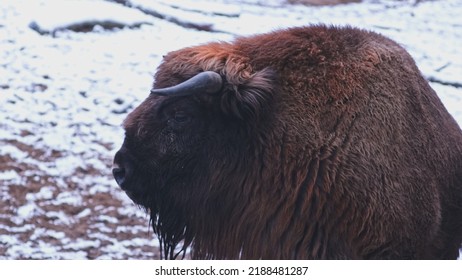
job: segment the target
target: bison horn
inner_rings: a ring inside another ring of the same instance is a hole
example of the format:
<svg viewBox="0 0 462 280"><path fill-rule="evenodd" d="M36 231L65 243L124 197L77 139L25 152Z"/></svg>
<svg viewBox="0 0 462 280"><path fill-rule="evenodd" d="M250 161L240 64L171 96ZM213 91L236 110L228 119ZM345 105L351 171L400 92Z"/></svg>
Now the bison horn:
<svg viewBox="0 0 462 280"><path fill-rule="evenodd" d="M211 71L206 71L200 73L185 81L177 85L165 88L157 89L152 89L150 94L154 94L164 96L182 96L193 95L197 93L207 93L211 94L216 93L221 90L223 82L222 77L218 73Z"/></svg>

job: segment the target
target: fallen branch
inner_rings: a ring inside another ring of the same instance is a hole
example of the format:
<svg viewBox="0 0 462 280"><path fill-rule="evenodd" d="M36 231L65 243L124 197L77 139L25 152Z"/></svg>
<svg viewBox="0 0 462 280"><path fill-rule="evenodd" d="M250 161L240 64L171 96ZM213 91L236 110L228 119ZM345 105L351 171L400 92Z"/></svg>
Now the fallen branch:
<svg viewBox="0 0 462 280"><path fill-rule="evenodd" d="M149 6L139 5L134 1L126 0L107 0L112 2L116 2L125 6L136 9L148 15L173 23L182 27L202 31L222 33L226 33L228 32L215 29L213 21L207 17L209 16L217 16L236 17L233 15L224 15L219 12L207 13L200 12L195 9L184 9L178 5L152 2Z"/></svg>
<svg viewBox="0 0 462 280"><path fill-rule="evenodd" d="M185 21L183 21L177 18L170 15L160 13L156 11L151 9L147 9L143 7L137 6L131 6L134 8L138 9L143 12L147 14L160 19L165 20L183 27L187 28L191 28L196 30L203 31L214 32L213 28L213 24L209 23L196 23Z"/></svg>
<svg viewBox="0 0 462 280"><path fill-rule="evenodd" d="M68 30L76 32L89 32L94 31L95 27L99 26L104 29L107 30L121 29L125 27L130 28L137 28L144 24L149 24L145 22L129 25L122 23L114 21L106 20L108 21L88 21L75 23L61 26L56 28L52 30L48 30L44 28L42 28L39 24L34 21L29 24L29 28L37 32L42 35L47 35L51 34L54 38L57 32L61 31Z"/></svg>
<svg viewBox="0 0 462 280"><path fill-rule="evenodd" d="M454 82L444 81L435 77L431 76L427 77L427 79L430 82L436 83L448 86L451 86L457 88L462 88L462 83L458 82Z"/></svg>

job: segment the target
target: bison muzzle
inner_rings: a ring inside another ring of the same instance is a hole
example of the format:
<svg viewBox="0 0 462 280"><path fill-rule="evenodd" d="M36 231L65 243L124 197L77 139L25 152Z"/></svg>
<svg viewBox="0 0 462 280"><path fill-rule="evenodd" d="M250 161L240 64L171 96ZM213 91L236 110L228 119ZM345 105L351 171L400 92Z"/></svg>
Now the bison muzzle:
<svg viewBox="0 0 462 280"><path fill-rule="evenodd" d="M113 173L116 181L132 200L149 211L154 231L160 240L162 256L166 258L184 257L187 248L191 248L191 257L198 259L453 259L458 257L462 239L462 132L417 68L409 54L395 42L375 33L348 27L311 26L284 30L250 37L238 38L233 43L217 42L183 49L169 53L158 68L151 94L124 121L125 137L123 145L115 156Z"/></svg>

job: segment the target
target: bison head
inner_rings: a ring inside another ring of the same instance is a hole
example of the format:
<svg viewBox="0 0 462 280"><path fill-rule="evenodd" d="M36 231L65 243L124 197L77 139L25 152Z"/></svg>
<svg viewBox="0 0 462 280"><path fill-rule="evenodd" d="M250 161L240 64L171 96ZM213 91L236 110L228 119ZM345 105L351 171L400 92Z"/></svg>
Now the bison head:
<svg viewBox="0 0 462 280"><path fill-rule="evenodd" d="M248 139L254 139L255 126L264 121L264 113L270 109L270 102L274 85L273 73L267 69L257 72L239 80L239 84L234 84L225 75L212 71L205 71L186 76L175 73L164 73L161 68L157 74L155 87L147 99L128 116L124 123L125 137L122 147L115 155L113 173L118 184L134 202L146 208L150 213L154 230L160 240L163 258L174 258L193 242L198 242L195 237L200 230L205 234L211 234L208 228L215 218L219 224L223 221L219 212L229 213L241 191L235 186L241 186L247 175L253 171L249 165L252 157L255 153L252 142ZM227 205L222 205L223 200L216 197L226 197ZM182 240L183 244L179 250L174 250Z"/></svg>

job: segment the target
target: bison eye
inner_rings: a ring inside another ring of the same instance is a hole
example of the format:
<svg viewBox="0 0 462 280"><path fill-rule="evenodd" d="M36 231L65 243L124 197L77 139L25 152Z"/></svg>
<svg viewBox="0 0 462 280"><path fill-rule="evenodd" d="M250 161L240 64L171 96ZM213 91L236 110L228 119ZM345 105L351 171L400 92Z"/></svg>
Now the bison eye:
<svg viewBox="0 0 462 280"><path fill-rule="evenodd" d="M174 116L174 120L178 123L184 123L189 121L190 119L189 114L188 116L185 112L181 111L177 111L179 112L176 112Z"/></svg>

